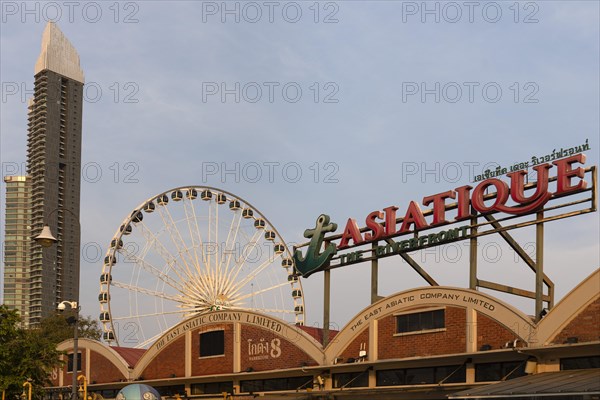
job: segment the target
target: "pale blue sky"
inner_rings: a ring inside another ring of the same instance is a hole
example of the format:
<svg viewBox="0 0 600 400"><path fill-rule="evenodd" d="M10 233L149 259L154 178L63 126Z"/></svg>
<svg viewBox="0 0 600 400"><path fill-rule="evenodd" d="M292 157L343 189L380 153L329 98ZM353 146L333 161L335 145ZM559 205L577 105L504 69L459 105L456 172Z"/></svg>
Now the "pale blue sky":
<svg viewBox="0 0 600 400"><path fill-rule="evenodd" d="M98 242L104 250L121 222L142 200L174 187L195 184L221 187L249 200L269 217L287 241L298 241L320 213L327 213L341 226L349 216L362 221L368 212L393 205L405 208L408 202L469 183L468 162L478 171L489 161L507 165L589 140L588 165L598 165L599 133L599 3L594 1L480 2L473 10L473 22L464 3L427 2L428 8L440 7L440 22L420 9L424 3L392 1L276 2L272 23L265 2L226 2L229 8L240 7L240 23L230 14L221 15L223 2L145 1L113 3L79 3L70 22L67 7L60 1L59 27L79 51L87 85L83 122L83 163L90 175L82 183L81 211L82 243ZM26 154L26 92L33 88L33 70L46 20L58 14L45 3L27 3L32 11L26 14L21 2L2 2L1 47L1 156L4 176L15 163L24 165ZM547 225L546 272L556 282L559 299L599 265L599 222L597 213ZM369 302L368 263L334 271L333 319L340 327ZM515 264L507 249L503 259L481 268L485 277L532 290L533 274L525 267ZM231 167L250 162L279 162L271 183L265 166L262 179L255 183L229 176L206 175L208 164ZM425 284L397 258L382 267L382 295ZM81 300L84 314L98 315L97 294L101 263L82 262ZM464 286L468 281L466 246L457 263L425 262L442 284ZM309 325L321 320L322 276L316 275L304 281ZM223 84L232 89L240 83L240 101L207 92ZM282 175L281 166L298 162L303 175L295 184ZM434 95L408 94L409 89L434 86L440 84L440 101L436 104ZM411 166L433 169L438 162L440 174L402 176ZM137 183L124 183L134 164ZM532 230L516 234L525 241L533 241ZM515 302L531 313L532 302ZM297 102L292 102L297 87L303 91ZM257 4L263 16L253 23ZM269 101L268 85L274 86L273 102ZM334 173L332 183L324 183L326 173ZM460 177L454 179L455 165L461 166ZM321 171L315 183L315 162ZM257 85L263 96L255 102ZM503 94L494 103L497 87ZM103 172L100 178L95 177L96 166ZM463 95L455 102L457 86ZM16 95L5 91L18 86ZM293 24L297 9L303 13ZM462 17L455 23L457 7ZM469 85L475 89L470 102Z"/></svg>

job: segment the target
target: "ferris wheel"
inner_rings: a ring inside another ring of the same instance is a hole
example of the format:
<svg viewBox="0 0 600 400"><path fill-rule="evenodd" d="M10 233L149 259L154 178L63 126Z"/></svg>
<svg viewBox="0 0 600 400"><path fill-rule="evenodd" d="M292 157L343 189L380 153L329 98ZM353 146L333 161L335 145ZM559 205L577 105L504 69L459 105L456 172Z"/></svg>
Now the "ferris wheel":
<svg viewBox="0 0 600 400"><path fill-rule="evenodd" d="M250 310L269 314L299 325L304 325L304 301L300 279L294 272L292 256L283 239L265 216L249 203L238 196L222 190L209 187L190 186L172 189L149 198L137 207L125 218L112 239L104 260L100 282L100 320L103 326L103 340L118 346L135 347L146 347L160 337L164 332L183 319L219 310Z"/></svg>

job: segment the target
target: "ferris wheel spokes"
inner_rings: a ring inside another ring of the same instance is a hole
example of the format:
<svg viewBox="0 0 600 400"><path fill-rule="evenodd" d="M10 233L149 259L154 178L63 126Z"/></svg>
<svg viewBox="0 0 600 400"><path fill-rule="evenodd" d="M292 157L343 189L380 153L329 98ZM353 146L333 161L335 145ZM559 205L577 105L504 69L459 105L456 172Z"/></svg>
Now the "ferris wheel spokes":
<svg viewBox="0 0 600 400"><path fill-rule="evenodd" d="M223 309L269 313L302 325L304 318L303 298L300 281L294 273L291 254L275 229L257 209L239 197L218 189L193 186L173 189L150 198L137 207L123 222L114 236L106 256L100 280L100 319L104 327L104 340L119 342L119 337L135 340L138 347L147 345L183 318ZM121 328L131 322L140 329L133 334ZM117 255L125 261L117 264Z"/></svg>

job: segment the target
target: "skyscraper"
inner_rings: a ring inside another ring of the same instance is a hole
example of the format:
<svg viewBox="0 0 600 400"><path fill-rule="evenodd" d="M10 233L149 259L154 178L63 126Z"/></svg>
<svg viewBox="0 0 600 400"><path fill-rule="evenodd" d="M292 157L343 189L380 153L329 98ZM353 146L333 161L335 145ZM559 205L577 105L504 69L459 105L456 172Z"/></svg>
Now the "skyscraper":
<svg viewBox="0 0 600 400"><path fill-rule="evenodd" d="M35 66L34 96L29 106L27 156L27 167L30 178L30 214L31 222L29 302L29 325L36 326L41 319L55 312L57 303L63 300L79 300L79 277L80 229L79 220L83 87L84 79L77 51L54 23L48 23L43 33L41 51ZM32 240L41 232L45 224L49 225L58 242L49 248L43 248Z"/></svg>
<svg viewBox="0 0 600 400"><path fill-rule="evenodd" d="M3 303L11 309L16 309L22 317L23 326L28 326L29 310L29 290L30 270L29 266L30 228L29 224L30 212L29 200L30 196L30 180L25 176L5 176L4 181L6 185L5 236L4 247L4 298Z"/></svg>

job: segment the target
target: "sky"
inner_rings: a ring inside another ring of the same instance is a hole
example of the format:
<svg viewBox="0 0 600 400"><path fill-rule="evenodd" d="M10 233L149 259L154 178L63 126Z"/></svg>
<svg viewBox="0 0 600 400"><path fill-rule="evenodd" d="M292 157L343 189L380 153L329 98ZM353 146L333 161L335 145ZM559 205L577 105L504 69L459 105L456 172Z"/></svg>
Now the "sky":
<svg viewBox="0 0 600 400"><path fill-rule="evenodd" d="M304 241L303 234L323 212L342 229L348 218L356 218L362 227L368 213L396 204L403 211L412 199L420 203L423 197L466 185L485 169L511 165L589 141L586 166L598 165L600 121L599 3L591 1L468 2L356 1L239 2L235 1L25 2L2 1L0 68L2 88L0 153L3 175L25 173L27 102L33 88L33 69L39 53L42 32L47 21L55 21L79 52L86 83L84 94L81 211L82 238L81 279L82 314L97 316L100 310L97 297L104 253L121 222L142 202L172 188L191 185L219 187L246 199L265 215L289 244ZM545 272L556 284L557 301L600 265L598 212L545 224ZM336 270L332 274L332 322L339 329L370 302L370 269L367 262ZM497 236L481 241L480 278L533 290L534 275ZM443 285L468 287L468 248L461 244L412 255ZM379 295L387 295L427 284L404 262L394 256L381 263ZM323 301L322 273L303 280L307 325L321 326ZM513 232L530 252L536 235L532 227ZM531 314L533 301L492 293ZM4 207L5 188L3 181L0 196Z"/></svg>

